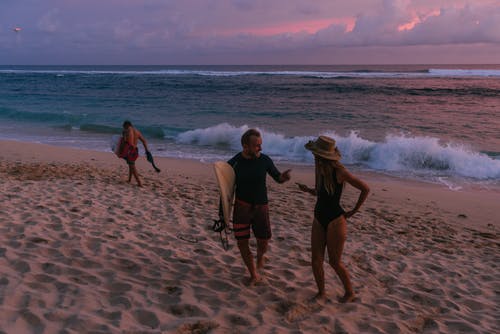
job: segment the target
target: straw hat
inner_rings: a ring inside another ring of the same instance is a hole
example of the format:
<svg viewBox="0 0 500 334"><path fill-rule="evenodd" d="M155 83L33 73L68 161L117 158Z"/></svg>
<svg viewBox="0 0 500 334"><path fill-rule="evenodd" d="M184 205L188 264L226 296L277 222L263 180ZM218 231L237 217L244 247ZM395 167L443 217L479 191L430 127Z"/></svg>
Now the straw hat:
<svg viewBox="0 0 500 334"><path fill-rule="evenodd" d="M338 161L342 157L338 149L337 149L335 140L329 137L325 136L320 136L314 141L309 141L305 146L306 149L311 151L313 154L321 157L328 160Z"/></svg>

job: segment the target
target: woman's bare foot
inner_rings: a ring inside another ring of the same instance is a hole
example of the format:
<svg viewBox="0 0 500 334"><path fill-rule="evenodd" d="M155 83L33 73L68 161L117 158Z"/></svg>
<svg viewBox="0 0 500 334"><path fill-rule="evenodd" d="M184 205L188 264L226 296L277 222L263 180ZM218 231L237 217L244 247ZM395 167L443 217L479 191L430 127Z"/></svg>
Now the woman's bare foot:
<svg viewBox="0 0 500 334"><path fill-rule="evenodd" d="M254 286L259 283L262 279L260 275L255 275L257 276L251 277L247 280L247 286Z"/></svg>
<svg viewBox="0 0 500 334"><path fill-rule="evenodd" d="M327 300L327 297L325 292L318 292L311 300L311 302L323 302Z"/></svg>
<svg viewBox="0 0 500 334"><path fill-rule="evenodd" d="M337 300L341 303L348 303L354 301L354 300L356 297L354 293L345 293L345 295Z"/></svg>

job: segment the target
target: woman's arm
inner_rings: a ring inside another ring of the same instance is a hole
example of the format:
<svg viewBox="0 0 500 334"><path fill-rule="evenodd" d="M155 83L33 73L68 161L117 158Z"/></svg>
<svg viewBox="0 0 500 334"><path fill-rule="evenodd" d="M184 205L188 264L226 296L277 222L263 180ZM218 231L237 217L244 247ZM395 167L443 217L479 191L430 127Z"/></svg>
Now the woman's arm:
<svg viewBox="0 0 500 334"><path fill-rule="evenodd" d="M306 192L312 195L316 196L316 190L305 185L300 183L296 183L300 190L304 192Z"/></svg>
<svg viewBox="0 0 500 334"><path fill-rule="evenodd" d="M364 182L350 173L350 172L345 169L342 169L339 175L343 182L347 182L352 186L361 191L355 206L352 210L349 211L344 214L345 218L348 218L354 215L360 208L365 201L368 196L370 189L368 185Z"/></svg>

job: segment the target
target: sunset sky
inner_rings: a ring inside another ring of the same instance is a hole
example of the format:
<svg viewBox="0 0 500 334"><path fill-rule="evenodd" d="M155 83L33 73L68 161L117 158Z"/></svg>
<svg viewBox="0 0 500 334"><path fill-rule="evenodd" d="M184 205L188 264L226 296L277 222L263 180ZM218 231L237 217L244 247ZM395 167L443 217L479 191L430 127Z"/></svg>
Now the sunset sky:
<svg viewBox="0 0 500 334"><path fill-rule="evenodd" d="M245 0L21 0L1 0L0 5L0 65L27 64L206 64L323 64L496 63L500 63L500 0Z"/></svg>

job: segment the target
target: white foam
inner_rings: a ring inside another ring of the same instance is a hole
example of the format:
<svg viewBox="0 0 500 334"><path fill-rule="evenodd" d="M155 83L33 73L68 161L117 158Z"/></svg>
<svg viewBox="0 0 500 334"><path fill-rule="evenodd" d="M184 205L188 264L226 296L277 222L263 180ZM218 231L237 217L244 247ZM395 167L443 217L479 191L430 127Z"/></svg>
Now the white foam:
<svg viewBox="0 0 500 334"><path fill-rule="evenodd" d="M500 70L492 69L430 69L429 74L433 76L454 77L468 77L472 76L483 77L500 77Z"/></svg>
<svg viewBox="0 0 500 334"><path fill-rule="evenodd" d="M248 126L244 125L240 127L234 127L227 123L223 123L212 127L192 130L179 134L176 139L176 142L183 144L198 145L205 146L226 147L235 150L240 149L240 140L241 136L248 128Z"/></svg>
<svg viewBox="0 0 500 334"><path fill-rule="evenodd" d="M358 132L352 131L346 136L339 135L332 130L324 134L336 139L338 147L342 153L342 160L345 164L362 166L373 170L393 172L427 174L437 176L455 176L487 180L487 179L500 180L500 161L465 146L449 142L442 142L439 138L429 137L415 137L404 135L387 135L383 141L378 142L362 138ZM224 123L212 127L188 131L178 135L176 141L182 144L226 148L233 151L239 151L241 147L240 141L241 135L250 127L246 125L237 127ZM310 152L304 148L304 144L317 136L299 136L291 137L275 132L259 129L264 139L263 152L272 156L277 159L297 163L313 163L313 158Z"/></svg>

